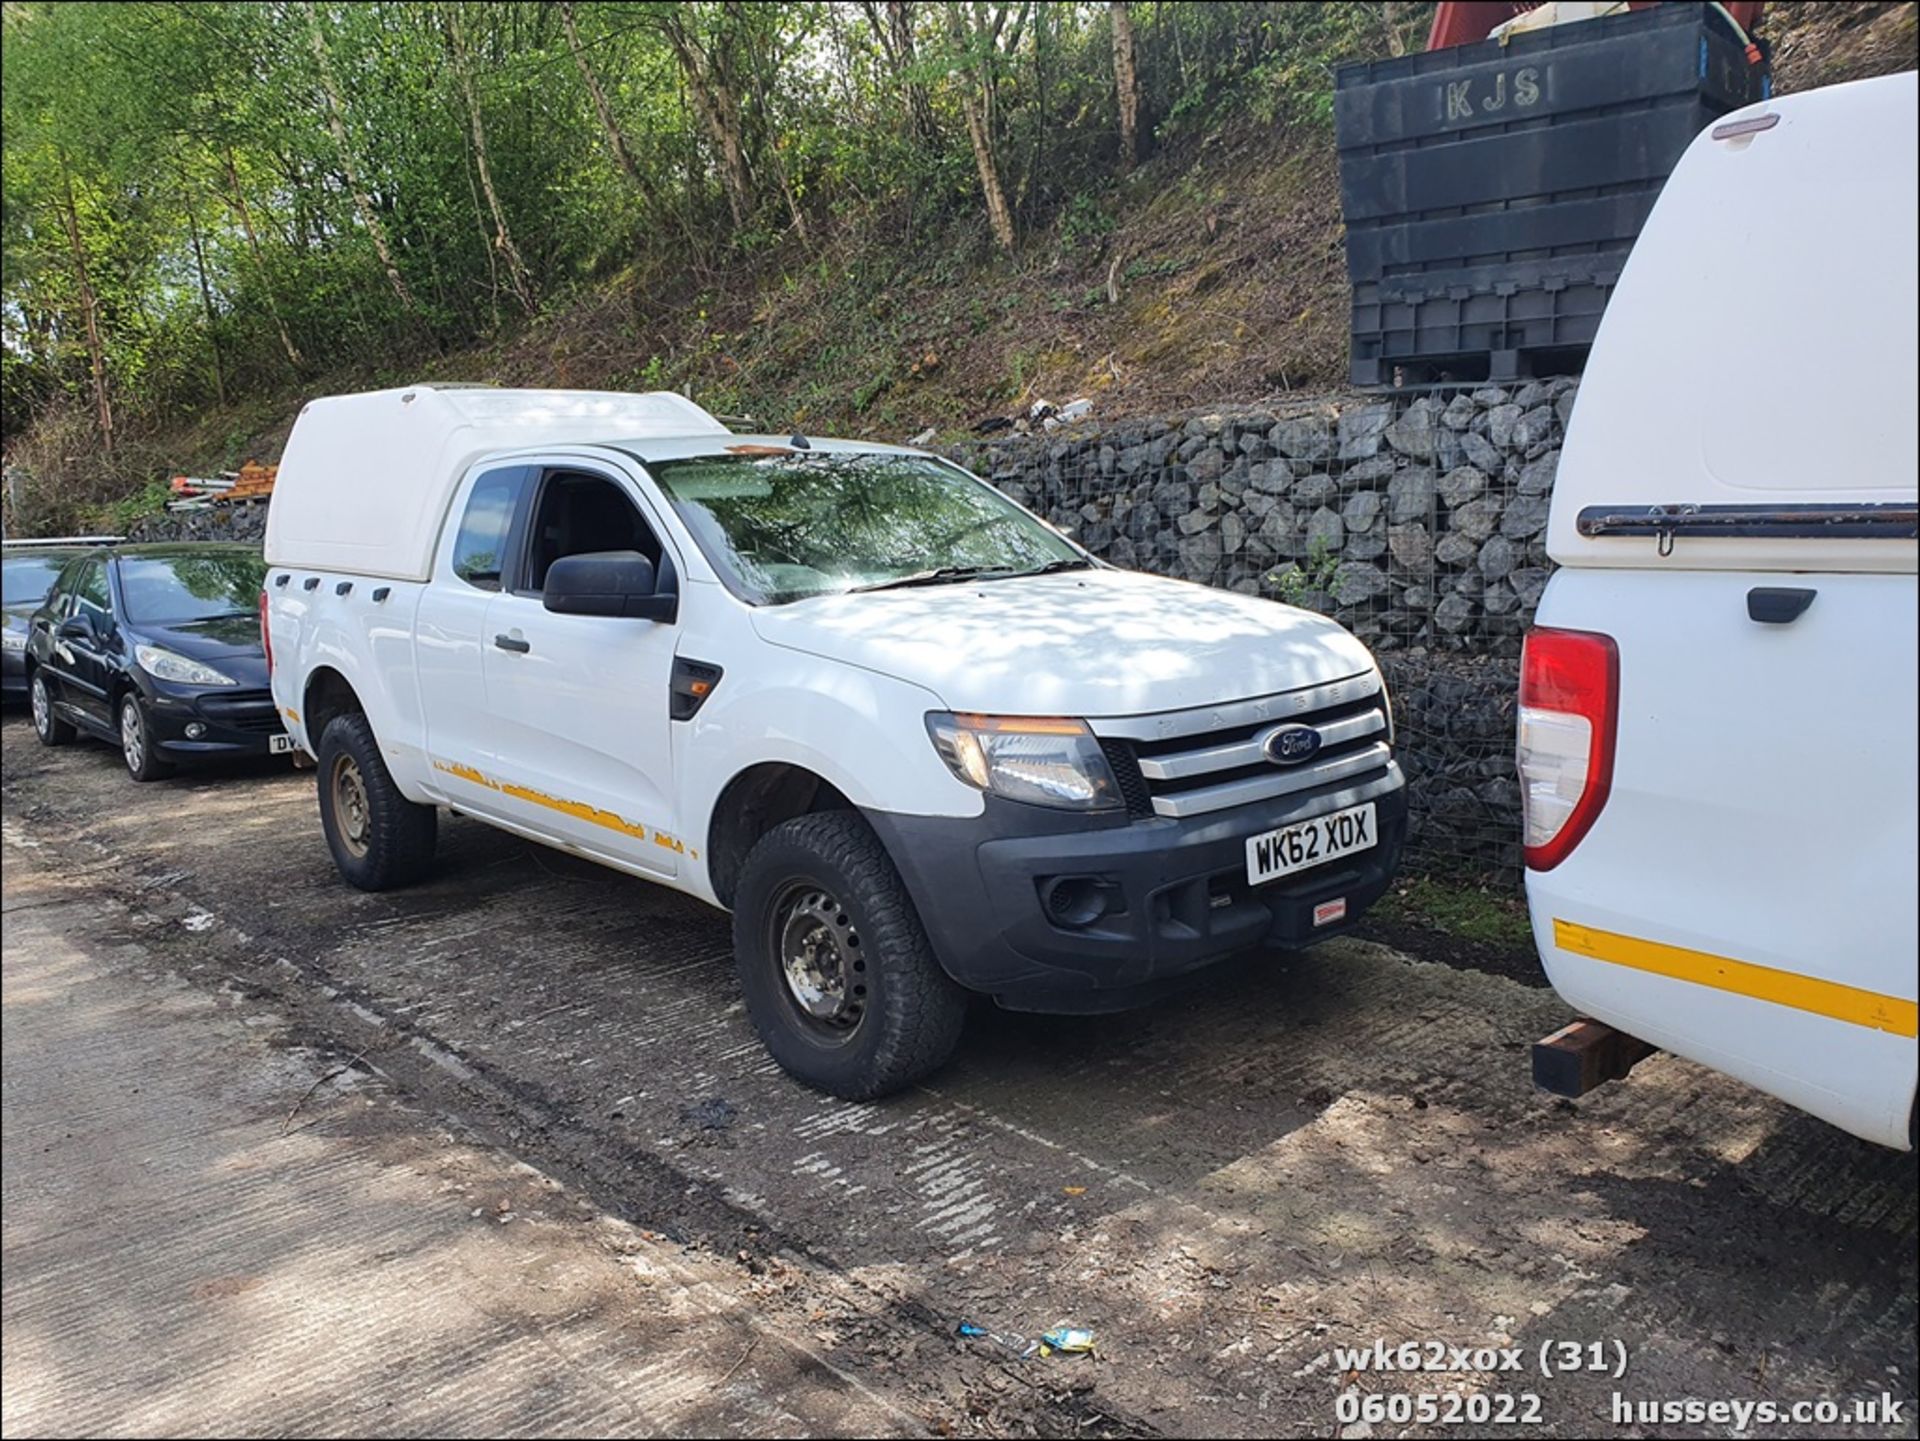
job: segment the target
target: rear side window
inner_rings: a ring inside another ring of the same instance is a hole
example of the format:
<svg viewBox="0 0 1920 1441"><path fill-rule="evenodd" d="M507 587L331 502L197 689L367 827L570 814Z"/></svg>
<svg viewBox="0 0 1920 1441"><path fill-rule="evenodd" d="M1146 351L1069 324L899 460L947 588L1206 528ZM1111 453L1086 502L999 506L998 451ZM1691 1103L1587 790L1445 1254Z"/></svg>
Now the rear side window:
<svg viewBox="0 0 1920 1441"><path fill-rule="evenodd" d="M0 575L0 604L10 607L45 601L56 580L59 572L59 562L53 558L42 556L7 557Z"/></svg>
<svg viewBox="0 0 1920 1441"><path fill-rule="evenodd" d="M526 486L529 472L525 466L487 472L475 482L462 517L452 552L452 567L458 578L480 589L498 590L513 519Z"/></svg>

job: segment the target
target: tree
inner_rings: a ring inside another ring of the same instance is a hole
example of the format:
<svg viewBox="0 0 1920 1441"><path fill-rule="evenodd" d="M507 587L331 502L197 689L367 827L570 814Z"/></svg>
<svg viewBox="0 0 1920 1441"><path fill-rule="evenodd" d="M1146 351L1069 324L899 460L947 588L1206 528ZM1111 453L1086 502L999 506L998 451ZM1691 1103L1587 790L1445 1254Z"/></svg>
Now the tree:
<svg viewBox="0 0 1920 1441"><path fill-rule="evenodd" d="M84 323L97 426L103 449L110 455L113 449L113 417L108 391L106 351L99 322L99 304L89 276L86 249L82 239L69 162L64 150L60 156L60 171L64 194L64 218L75 282Z"/></svg>
<svg viewBox="0 0 1920 1441"><path fill-rule="evenodd" d="M1112 0L1109 6L1114 76L1119 120L1121 169L1130 172L1139 161L1137 132L1140 98L1132 21L1127 0Z"/></svg>
<svg viewBox="0 0 1920 1441"><path fill-rule="evenodd" d="M598 77L587 56L579 38L573 4L568 0L562 0L559 10L568 45L583 82L590 95L608 148L620 170L643 196L653 199L653 189L643 176L631 153L627 140Z"/></svg>
<svg viewBox="0 0 1920 1441"><path fill-rule="evenodd" d="M511 289L527 315L536 314L538 309L531 277L511 234L492 176L482 115L473 87L466 47L455 4L442 3L440 12L446 35L451 66L461 91L469 123L475 164L494 227L493 246L505 261Z"/></svg>
<svg viewBox="0 0 1920 1441"><path fill-rule="evenodd" d="M718 156L725 193L736 232L747 229L753 210L753 192L735 78L736 66L732 45L735 15L732 6L713 7L690 3L660 7L660 26L684 72L693 106Z"/></svg>
<svg viewBox="0 0 1920 1441"><path fill-rule="evenodd" d="M1011 256L1017 245L1015 224L1002 179L998 140L997 65L1004 44L1006 54L1016 51L1031 5L1023 2L1009 27L1008 20L1014 8L1008 4L990 6L975 0L969 12L959 0L945 0L950 39L967 68L960 76L959 96L992 233L1001 250Z"/></svg>

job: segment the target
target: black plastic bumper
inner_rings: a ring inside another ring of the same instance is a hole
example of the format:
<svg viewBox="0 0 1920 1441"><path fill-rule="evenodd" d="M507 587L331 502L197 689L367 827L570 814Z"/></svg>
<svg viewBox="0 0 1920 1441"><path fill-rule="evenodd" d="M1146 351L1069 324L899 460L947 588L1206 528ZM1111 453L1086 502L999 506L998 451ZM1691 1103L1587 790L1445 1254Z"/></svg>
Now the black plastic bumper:
<svg viewBox="0 0 1920 1441"><path fill-rule="evenodd" d="M265 692L213 690L157 683L150 679L144 688L150 732L157 750L171 760L269 754L271 738L284 730L270 696ZM201 733L193 737L188 734L189 725L199 725Z"/></svg>
<svg viewBox="0 0 1920 1441"><path fill-rule="evenodd" d="M1297 948L1348 929L1385 890L1396 869L1407 826L1405 784L1397 765L1340 791L1292 796L1186 819L1076 816L988 797L983 815L964 819L868 812L917 906L935 953L955 980L1013 1009L1066 1012L1115 1011L1151 998L1179 978L1239 952L1261 947ZM1264 831L1369 801L1375 802L1379 841L1368 850L1256 887L1248 884L1245 840ZM1079 895L1097 894L1102 912L1076 925L1045 902L1062 877L1076 880ZM1315 925L1315 907L1339 899L1346 903L1340 918Z"/></svg>
<svg viewBox="0 0 1920 1441"><path fill-rule="evenodd" d="M24 651L8 649L0 652L0 696L7 700L25 700L28 690Z"/></svg>

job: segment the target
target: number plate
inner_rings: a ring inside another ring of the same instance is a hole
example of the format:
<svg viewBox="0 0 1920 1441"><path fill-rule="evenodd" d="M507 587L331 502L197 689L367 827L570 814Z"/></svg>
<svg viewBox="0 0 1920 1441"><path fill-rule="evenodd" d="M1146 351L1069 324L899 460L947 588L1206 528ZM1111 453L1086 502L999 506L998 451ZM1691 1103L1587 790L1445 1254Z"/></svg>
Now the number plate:
<svg viewBox="0 0 1920 1441"><path fill-rule="evenodd" d="M1257 885L1373 847L1377 842L1375 803L1370 802L1248 838L1246 845L1247 874L1250 884Z"/></svg>
<svg viewBox="0 0 1920 1441"><path fill-rule="evenodd" d="M269 754L284 754L293 752L295 748L293 739L289 734L283 732L274 734L269 737Z"/></svg>

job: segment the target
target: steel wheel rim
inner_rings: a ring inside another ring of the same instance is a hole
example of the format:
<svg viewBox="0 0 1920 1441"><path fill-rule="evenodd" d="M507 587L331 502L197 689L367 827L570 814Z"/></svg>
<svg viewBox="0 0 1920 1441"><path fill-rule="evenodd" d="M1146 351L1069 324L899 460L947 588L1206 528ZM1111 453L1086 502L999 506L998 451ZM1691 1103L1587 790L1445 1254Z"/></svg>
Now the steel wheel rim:
<svg viewBox="0 0 1920 1441"><path fill-rule="evenodd" d="M51 701L43 675L35 674L30 689L30 699L33 721L37 732L43 737L49 734L51 729Z"/></svg>
<svg viewBox="0 0 1920 1441"><path fill-rule="evenodd" d="M120 715L120 734L124 757L130 771L137 774L143 767L145 749L144 734L137 704L130 699L122 703Z"/></svg>
<svg viewBox="0 0 1920 1441"><path fill-rule="evenodd" d="M329 782L331 790L337 831L344 846L356 858L364 858L370 847L371 815L366 786L358 765L351 756L343 754L335 759Z"/></svg>
<svg viewBox="0 0 1920 1441"><path fill-rule="evenodd" d="M846 908L822 886L803 880L791 882L780 892L770 910L769 933L770 950L778 966L787 1001L804 1026L822 1038L836 1043L845 1042L860 1025L868 1001L867 964L858 930Z"/></svg>

